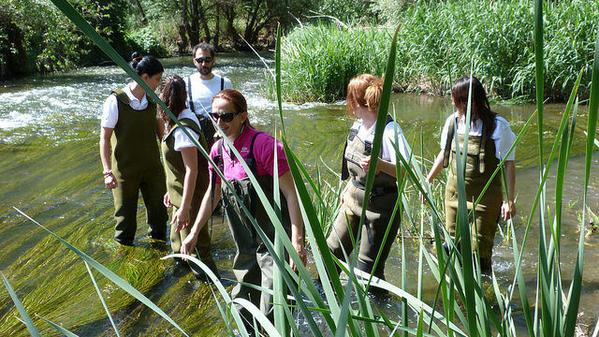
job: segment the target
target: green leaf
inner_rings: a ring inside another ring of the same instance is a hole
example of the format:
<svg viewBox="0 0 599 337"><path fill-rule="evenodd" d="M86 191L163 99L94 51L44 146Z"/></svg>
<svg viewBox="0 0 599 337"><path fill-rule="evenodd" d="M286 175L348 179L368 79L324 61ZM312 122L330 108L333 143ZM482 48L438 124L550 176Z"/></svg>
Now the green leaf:
<svg viewBox="0 0 599 337"><path fill-rule="evenodd" d="M17 208L13 207L16 211L43 229L55 238L71 251L80 257L84 261L111 281L129 294L137 299L149 308L162 317L186 336L189 336L181 327L160 308L126 281L82 251L75 247L65 240Z"/></svg>
<svg viewBox="0 0 599 337"><path fill-rule="evenodd" d="M40 316L37 316L46 322L51 326L58 332L67 337L79 337L79 336L70 331L63 327L47 319Z"/></svg>
<svg viewBox="0 0 599 337"><path fill-rule="evenodd" d="M84 261L84 263L89 274L95 289L108 317L117 337L120 337L120 334L113 319L109 309L105 301L101 291L99 288L88 263Z"/></svg>
<svg viewBox="0 0 599 337"><path fill-rule="evenodd" d="M4 273L0 272L1 277L2 275L3 282L20 315L29 332L33 337L37 337L41 336L38 331L30 317L18 297L16 293L10 284Z"/></svg>

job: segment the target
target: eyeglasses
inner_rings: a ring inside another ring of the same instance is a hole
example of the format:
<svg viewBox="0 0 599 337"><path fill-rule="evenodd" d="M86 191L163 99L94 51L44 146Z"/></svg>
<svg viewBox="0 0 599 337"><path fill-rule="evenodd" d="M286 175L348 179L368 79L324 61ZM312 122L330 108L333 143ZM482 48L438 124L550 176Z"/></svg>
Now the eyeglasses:
<svg viewBox="0 0 599 337"><path fill-rule="evenodd" d="M227 123L232 121L235 115L240 114L237 112L224 112L222 113L209 113L209 114L215 121L222 120L222 121Z"/></svg>
<svg viewBox="0 0 599 337"><path fill-rule="evenodd" d="M197 57L199 58L195 58L195 61L200 64L204 63L210 63L214 60L213 59L212 57Z"/></svg>

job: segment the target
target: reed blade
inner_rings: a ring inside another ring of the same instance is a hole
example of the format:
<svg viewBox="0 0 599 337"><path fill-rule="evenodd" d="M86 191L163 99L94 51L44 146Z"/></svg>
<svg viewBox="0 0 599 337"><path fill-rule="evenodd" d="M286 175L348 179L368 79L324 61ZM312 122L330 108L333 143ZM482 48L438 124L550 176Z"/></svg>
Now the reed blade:
<svg viewBox="0 0 599 337"><path fill-rule="evenodd" d="M118 329L115 323L108 307L105 301L101 291L97 283L88 263L84 261L84 263L89 274L95 289L102 304L105 311L114 330L117 337L121 337Z"/></svg>
<svg viewBox="0 0 599 337"><path fill-rule="evenodd" d="M590 182L591 165L593 154L593 149L597 125L599 102L599 29L597 29L597 38L595 46L595 54L592 71L592 80L589 105L585 161L585 173L583 201L583 212L582 221L579 228L580 233L578 249L575 267L567 303L564 332L565 336L571 336L574 334L582 287L582 280L584 265L584 235L588 204L587 206L588 189Z"/></svg>
<svg viewBox="0 0 599 337"><path fill-rule="evenodd" d="M144 295L119 276L85 253L72 245L67 241L16 207L13 207L17 212L43 229L55 238L67 248L78 256L96 270L120 288L130 294L168 322L186 336L189 336L176 322L154 303Z"/></svg>
<svg viewBox="0 0 599 337"><path fill-rule="evenodd" d="M267 334L267 336L274 337L279 337L283 336L279 332L266 316L262 313L260 309L258 308L252 303L245 299L241 298L235 298L232 303L237 303L250 312L253 316L260 324L264 330Z"/></svg>
<svg viewBox="0 0 599 337"><path fill-rule="evenodd" d="M45 318L40 316L38 316L39 318L43 320L47 323L59 333L67 337L79 337L79 336L65 328L61 326L56 323Z"/></svg>
<svg viewBox="0 0 599 337"><path fill-rule="evenodd" d="M32 337L40 337L39 331L38 331L23 305L18 296L12 287L10 283L4 274L4 273L0 272L1 277L2 275L3 282L15 306L21 317L23 322L27 328Z"/></svg>

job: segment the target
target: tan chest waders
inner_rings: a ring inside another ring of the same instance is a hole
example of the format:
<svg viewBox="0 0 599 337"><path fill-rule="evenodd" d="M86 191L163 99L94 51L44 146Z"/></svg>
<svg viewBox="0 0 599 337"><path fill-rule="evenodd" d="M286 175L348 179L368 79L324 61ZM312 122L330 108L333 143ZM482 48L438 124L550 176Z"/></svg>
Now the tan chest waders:
<svg viewBox="0 0 599 337"><path fill-rule="evenodd" d="M371 273L380 278L384 279L384 273L385 263L392 245L399 230L400 218L398 213L391 222L391 216L397 197L397 191L396 178L381 172L375 176L374 185L366 211L364 225L361 229L361 235L357 266L360 270ZM367 173L360 165L360 161L371 156L372 143L357 138L358 129L350 129L344 154L342 169L342 179L350 179L345 192L342 197L342 204L327 240L327 244L333 254L339 258L344 260L344 251L348 256L353 248L351 237L357 238L359 222L362 211L362 204L365 197L365 189ZM374 271L374 265L379 250L381 250L380 259ZM387 226L391 226L387 239L383 241ZM393 120L389 116L386 125Z"/></svg>
<svg viewBox="0 0 599 337"><path fill-rule="evenodd" d="M241 200L241 203L234 197L234 192L222 183L223 199L226 215L236 245L237 251L233 263L233 270L238 283L232 291L233 298L243 298L252 302L272 320L272 295L242 284L242 283L258 285L266 289L273 289L273 258L260 238L250 220L242 209L242 205L247 207L269 239L274 242L275 232L274 226L270 220L249 179L231 181L232 187ZM261 133L256 133L252 138L248 156L245 160L256 178L269 201L274 207L273 186L273 177L268 175L261 176L257 174L255 157L253 152L255 139ZM281 192L281 210L283 226L290 236L290 220L286 201ZM223 173L223 155L224 147L221 140L219 146L219 155L214 159ZM243 308L242 314L246 321L251 323L253 319L250 313Z"/></svg>
<svg viewBox="0 0 599 337"><path fill-rule="evenodd" d="M500 175L497 174L480 202L476 206L473 219L470 219L472 249L479 252L481 269L490 271L493 244L502 202L502 191ZM465 172L465 182L467 205L469 211L473 209L474 201L478 198L487 182L496 168L499 162L495 154L495 143L488 135L486 130L483 126L482 136L468 136L468 151ZM458 202L457 186L456 149L454 138L455 123L452 123L446 140L444 155L444 167L449 167L449 171L445 194L446 228L451 235L455 237ZM462 150L464 146L465 136L458 133L457 139Z"/></svg>
<svg viewBox="0 0 599 337"><path fill-rule="evenodd" d="M126 245L133 245L136 229L136 219L139 191L141 191L146 209L147 219L150 229L149 235L153 238L160 240L166 240L166 223L168 216L162 200L166 190L165 177L161 163L157 139L156 105L150 102L145 110L135 110L130 107L128 95L121 90L116 90L112 92L117 97L119 116L113 132L111 141L112 149L112 167L118 186L112 190L114 200L116 224L115 229L115 240Z"/></svg>
<svg viewBox="0 0 599 337"><path fill-rule="evenodd" d="M181 152L175 150L175 140L174 133L178 126L174 124L172 128L164 138L161 145L163 157L166 168L166 172L167 192L173 205L172 216L176 213L181 206L185 175L186 171ZM197 150L197 175L195 187L190 207L190 216L189 220L190 226L178 232L176 231L177 225L171 223L170 232L170 236L171 246L173 253L180 253L181 244L189 233L198 213L202 199L208 187L208 169L207 160ZM218 276L218 270L210 252L211 246L211 241L208 226L204 226L200 232L197 241L196 248L199 254L200 260L206 264ZM205 139L199 126L192 119L180 119L179 122L195 132L199 135L199 143L206 149L207 147ZM193 262L190 266L196 277L204 274Z"/></svg>

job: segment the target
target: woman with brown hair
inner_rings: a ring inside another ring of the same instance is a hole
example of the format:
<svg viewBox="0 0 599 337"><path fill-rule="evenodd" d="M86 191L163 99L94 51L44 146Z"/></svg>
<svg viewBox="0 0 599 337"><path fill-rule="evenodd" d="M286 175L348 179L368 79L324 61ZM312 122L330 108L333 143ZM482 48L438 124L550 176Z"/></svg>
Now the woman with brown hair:
<svg viewBox="0 0 599 337"><path fill-rule="evenodd" d="M455 237L458 201L457 184L456 149L463 149L467 139L468 149L465 176L467 206L470 212L474 208L473 201L477 199L501 160L505 158L505 170L507 181L507 200L503 202L501 175L496 175L488 189L474 210L474 221L471 226L472 250L479 253L481 270L487 272L491 271L493 242L500 215L507 220L515 215L516 209L514 200L515 190L515 151L508 153L516 138L511 129L508 121L491 110L485 89L476 77L465 76L457 81L451 91L452 102L456 109L455 113L448 117L444 125L441 136L441 149L427 177L430 184L444 167L450 167L445 192L445 208L446 228L451 236ZM466 128L466 116L471 86L471 118L469 136L465 136Z"/></svg>
<svg viewBox="0 0 599 337"><path fill-rule="evenodd" d="M200 154L193 141L185 133L159 106L158 115L164 126L164 136L162 142L162 154L166 169L167 192L164 196L164 206L173 208L170 235L171 246L173 253L180 253L181 244L190 232L187 226L195 221L202 198L208 186L208 177L207 160ZM181 77L174 75L166 80L162 87L161 98L182 125L200 145L206 148L206 142L201 131L197 117L186 106L186 95L185 82ZM204 227L199 235L201 239L191 251L193 255L198 251L200 259L209 266L214 273L218 275L217 269L210 252L210 237L208 228ZM198 277L203 273L191 265L193 273Z"/></svg>
<svg viewBox="0 0 599 337"><path fill-rule="evenodd" d="M366 181L382 89L382 79L371 74L363 74L355 77L349 82L347 89L347 110L350 116L357 119L350 129L343 157L342 178L349 181L343 193L340 209L327 240L327 245L335 256L342 259L350 255L353 248L352 238L357 238L359 229L361 234L357 268L383 279L385 263L392 244L399 230L400 218L399 213L391 220L392 213L398 196L396 173L397 154L409 160L409 148L399 125L389 115L387 117L381 150L377 164L374 184L366 211L364 226L359 227L365 193ZM380 250L380 259L378 265L373 265ZM384 238L387 226L391 226L385 242ZM395 145L399 150L398 154L395 150Z"/></svg>
<svg viewBox="0 0 599 337"><path fill-rule="evenodd" d="M250 219L243 210L244 206L248 209L269 239L274 240L275 230L242 164L222 139L214 143L210 152L211 157L230 184L223 184L213 167L209 165L210 178L209 187L204 195L197 218L181 249L182 254L189 254L206 222L212 213L219 200L223 199L226 216L235 242L237 250L233 263L233 270L238 282L232 292L233 298L244 298L255 304L269 317L272 313L272 295L247 285L258 285L266 289L273 289L273 258L262 241ZM305 263L304 231L295 188L282 145L271 136L252 127L249 122L246 100L240 92L232 89L224 89L213 98L211 116L216 122L219 128L242 156L271 204L273 204L273 184L274 164L278 169L278 180L280 189L282 222L298 255ZM252 321L250 313L242 309L242 314L248 322ZM277 154L275 163L275 145Z"/></svg>

